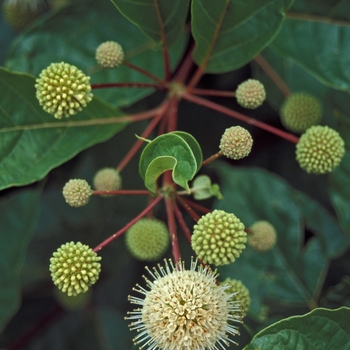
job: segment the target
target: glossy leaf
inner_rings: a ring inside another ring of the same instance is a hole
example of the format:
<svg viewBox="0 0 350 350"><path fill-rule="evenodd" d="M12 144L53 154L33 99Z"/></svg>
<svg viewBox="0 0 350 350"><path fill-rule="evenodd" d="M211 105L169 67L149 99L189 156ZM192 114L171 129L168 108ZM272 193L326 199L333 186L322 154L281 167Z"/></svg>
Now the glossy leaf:
<svg viewBox="0 0 350 350"><path fill-rule="evenodd" d="M162 42L164 38L165 43L168 47L176 41L184 32L184 25L188 14L189 6L189 0L167 1L169 0L141 0L136 2L129 0L111 0L121 13L140 28L147 36L157 42Z"/></svg>
<svg viewBox="0 0 350 350"><path fill-rule="evenodd" d="M285 15L284 13L292 3L292 0L271 0L262 2L257 0L219 0L214 2L210 0L194 0L191 7L192 19L192 31L196 44L195 50L193 56L196 63L200 66L204 65L206 73L223 73L240 67L250 61L272 41L278 33L284 21Z"/></svg>
<svg viewBox="0 0 350 350"><path fill-rule="evenodd" d="M119 113L97 99L93 99L83 111L72 117L58 120L43 110L35 96L35 78L26 74L10 72L6 69L0 69L0 93L2 97L0 103L0 129L1 139L0 162L0 188L23 185L40 180L52 169L70 159L79 152L95 144L106 140L125 127L126 123L118 123L118 117Z"/></svg>
<svg viewBox="0 0 350 350"><path fill-rule="evenodd" d="M8 55L6 66L12 70L30 73L36 76L51 63L63 61L75 65L91 77L91 83L140 82L155 83L151 79L136 71L123 65L115 69L106 70L98 67L95 57L96 48L103 42L112 40L121 44L125 53L125 59L133 64L138 66L157 76L162 78L164 73L161 44L155 42L147 37L132 23L123 16L109 0L102 1L84 0L64 8L45 17L34 28L18 37ZM95 95L107 101L114 106L127 106L154 92L154 88L122 88L97 89L93 91ZM187 37L184 33L169 51L172 69L176 67L187 44Z"/></svg>
<svg viewBox="0 0 350 350"><path fill-rule="evenodd" d="M316 309L305 315L289 317L270 326L258 333L244 350L268 350L272 349L277 350L283 350L306 349L310 350L331 349L335 349L350 350L350 309L343 307L336 310L332 310L321 308Z"/></svg>
<svg viewBox="0 0 350 350"><path fill-rule="evenodd" d="M210 177L206 175L199 175L193 180L192 187L193 197L197 200L202 200L207 199L213 196L215 196L219 199L223 199L223 197L220 191L220 188L218 184L212 184L211 181Z"/></svg>
<svg viewBox="0 0 350 350"><path fill-rule="evenodd" d="M191 135L183 133L174 132L159 136L146 145L140 157L139 168L140 175L145 180L145 185L152 193L156 193L156 180L161 174L168 170L173 170L172 175L174 182L183 187L189 192L188 181L192 180L194 176L197 172L201 164L197 164L197 159L201 159L201 151L198 144ZM187 144L187 139L190 139L191 145ZM194 150L190 147L194 145Z"/></svg>
<svg viewBox="0 0 350 350"><path fill-rule="evenodd" d="M39 201L40 191L27 191L15 196L7 198L3 198L0 202L0 210L2 214L0 217L1 236L0 237L0 332L8 321L18 309L20 304L20 295L21 291L20 276L28 245L35 231L39 216Z"/></svg>
<svg viewBox="0 0 350 350"><path fill-rule="evenodd" d="M222 278L228 277L241 279L250 291L252 300L251 313L255 318L259 319L265 303L274 300L274 304L279 303L287 307L292 307L298 305L314 305L318 297L327 269L329 259L345 249L344 236L337 226L334 218L319 205L311 200L307 203L307 197L290 187L287 183L277 176L260 169L233 168L227 165L218 163L211 166L218 172L221 179L221 189L225 200L215 203L215 207L235 214L248 227L258 220L267 220L275 227L278 235L277 244L271 251L264 253L258 253L248 247L235 263L221 268L220 271ZM315 233L315 237L311 238L304 247L304 225ZM328 231L333 233L331 237L325 236ZM328 246L331 238L334 245ZM323 215L322 222L317 223Z"/></svg>
<svg viewBox="0 0 350 350"><path fill-rule="evenodd" d="M350 76L347 71L348 59L350 52L348 43L350 39L350 31L349 22L335 20L331 24L329 18L325 17L316 17L293 14L285 23L281 31L272 44L271 48L281 55L290 58L318 79L324 84L332 88L345 91L350 92Z"/></svg>

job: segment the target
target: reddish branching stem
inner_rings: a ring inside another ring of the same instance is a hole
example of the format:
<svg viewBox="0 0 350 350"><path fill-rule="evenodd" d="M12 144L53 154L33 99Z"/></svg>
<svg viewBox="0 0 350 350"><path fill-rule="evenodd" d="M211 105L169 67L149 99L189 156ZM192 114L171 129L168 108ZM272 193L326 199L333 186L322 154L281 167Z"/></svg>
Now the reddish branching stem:
<svg viewBox="0 0 350 350"><path fill-rule="evenodd" d="M181 205L189 214L193 219L193 220L197 222L200 218L198 214L194 211L190 205L190 204L186 203L188 202L180 196L177 196L176 198L177 200Z"/></svg>
<svg viewBox="0 0 350 350"><path fill-rule="evenodd" d="M180 226L186 237L189 242L190 244L191 242L191 232L187 226L185 222L182 214L179 208L175 202L174 205L174 210L176 218L180 225Z"/></svg>
<svg viewBox="0 0 350 350"><path fill-rule="evenodd" d="M166 211L167 212L168 226L169 228L171 241L173 258L175 263L177 263L180 261L181 257L179 249L176 224L174 213L174 201L173 199L169 197L165 197Z"/></svg>
<svg viewBox="0 0 350 350"><path fill-rule="evenodd" d="M182 198L183 201L189 206L194 209L195 209L204 214L211 212L211 210L201 205L186 198Z"/></svg>
<svg viewBox="0 0 350 350"><path fill-rule="evenodd" d="M131 88L129 87L138 88L153 88L161 90L163 90L166 88L162 85L159 85L151 83L125 82L120 82L118 83L99 83L91 84L91 88L94 89L116 88L124 88L126 87Z"/></svg>
<svg viewBox="0 0 350 350"><path fill-rule="evenodd" d="M220 151L206 159L202 162L202 166L203 166L207 165L216 160L220 157L222 156L222 152Z"/></svg>
<svg viewBox="0 0 350 350"><path fill-rule="evenodd" d="M200 89L196 88L191 90L191 93L197 95L218 96L216 97L235 97L235 92L231 91L224 91L205 89Z"/></svg>

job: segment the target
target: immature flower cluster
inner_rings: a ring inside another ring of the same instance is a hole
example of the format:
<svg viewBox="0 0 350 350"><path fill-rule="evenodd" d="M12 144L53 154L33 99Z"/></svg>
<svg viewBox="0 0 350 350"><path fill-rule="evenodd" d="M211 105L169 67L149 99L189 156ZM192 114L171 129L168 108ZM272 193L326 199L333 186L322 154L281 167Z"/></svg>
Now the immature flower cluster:
<svg viewBox="0 0 350 350"><path fill-rule="evenodd" d="M174 266L171 261L165 261L165 268L159 265L158 270L148 271L154 281L145 278L149 291L137 285L134 290L144 295L144 300L137 297L129 296L130 303L141 306L130 313L127 319L136 320L130 324L130 330L136 330L140 333L133 339L135 344L145 343L141 347L150 350L160 349L165 350L208 350L224 349L224 345L229 346L229 342L234 343L228 336L239 335L237 327L233 326L231 322L241 322L240 307L239 303L231 300L224 287L217 284L216 279L217 275L208 267L196 266L197 262L192 261L190 270L186 270L183 262Z"/></svg>
<svg viewBox="0 0 350 350"><path fill-rule="evenodd" d="M133 225L126 233L125 238L128 249L135 258L144 261L153 261L157 260L165 253L169 246L169 240L170 242L168 227L161 221L156 219L142 218Z"/></svg>
<svg viewBox="0 0 350 350"><path fill-rule="evenodd" d="M115 68L121 65L124 60L124 52L122 46L116 42L112 41L108 41L99 45L97 49L96 50L96 56L95 56L98 63L100 65L104 68Z"/></svg>
<svg viewBox="0 0 350 350"><path fill-rule="evenodd" d="M122 180L119 172L114 168L110 168L106 167L107 168L100 169L95 175L93 180L94 188L99 191L111 191L120 189L121 187Z"/></svg>
<svg viewBox="0 0 350 350"><path fill-rule="evenodd" d="M225 292L230 295L230 300L234 302L238 302L239 300L242 310L242 317L245 317L249 309L251 301L250 294L248 288L239 280L228 278L227 278L219 284L225 287Z"/></svg>
<svg viewBox="0 0 350 350"><path fill-rule="evenodd" d="M80 207L86 205L89 201L92 194L92 190L90 186L85 179L71 179L65 185L63 189L63 195L67 203L71 206L76 207Z"/></svg>
<svg viewBox="0 0 350 350"><path fill-rule="evenodd" d="M22 2L18 1L6 1L3 5L3 11L5 20L14 28L19 31L23 29L33 22L38 16L40 11L37 7L32 6L30 2L26 1Z"/></svg>
<svg viewBox="0 0 350 350"><path fill-rule="evenodd" d="M255 250L262 252L265 252L271 249L275 246L277 239L277 234L275 229L272 224L267 221L261 220L256 222L249 228L250 232L248 236L248 245Z"/></svg>
<svg viewBox="0 0 350 350"><path fill-rule="evenodd" d="M248 156L251 150L253 144L253 140L249 131L239 126L235 126L226 129L220 141L220 149L222 154L227 157L231 159L237 160Z"/></svg>
<svg viewBox="0 0 350 350"><path fill-rule="evenodd" d="M317 98L310 94L306 93L294 93L286 99L281 108L281 120L285 127L290 130L296 132L301 133L310 127L318 123L321 117L322 109L321 104Z"/></svg>
<svg viewBox="0 0 350 350"><path fill-rule="evenodd" d="M244 230L244 226L238 218L233 214L220 210L214 210L213 212L203 215L194 227L194 231L192 236L191 243L192 247L200 259L202 259L205 263L214 264L218 266L228 264L238 258L245 247L245 244L247 240L247 235Z"/></svg>
<svg viewBox="0 0 350 350"><path fill-rule="evenodd" d="M243 107L249 109L255 109L262 105L266 98L266 94L265 89L262 83L257 80L253 79L248 79L242 83L237 87L236 94L236 99L238 104Z"/></svg>
<svg viewBox="0 0 350 350"><path fill-rule="evenodd" d="M338 166L345 152L344 142L338 132L326 126L313 126L306 131L300 138L296 146L296 158L301 168L305 170L306 172L316 174L325 174L331 172L337 166Z"/></svg>
<svg viewBox="0 0 350 350"><path fill-rule="evenodd" d="M90 78L76 67L67 63L62 62L60 63L53 63L41 72L38 79L36 81L36 96L44 110L59 119L63 116L68 117L77 113L83 109L92 99L91 87L89 83Z"/></svg>
<svg viewBox="0 0 350 350"><path fill-rule="evenodd" d="M55 285L63 292L67 293L70 296L75 296L81 293L87 292L90 286L97 282L101 268L101 264L99 262L101 259L90 247L79 242L68 242L70 243L63 244L57 251L53 253L53 256L50 260L50 266L51 276Z"/></svg>

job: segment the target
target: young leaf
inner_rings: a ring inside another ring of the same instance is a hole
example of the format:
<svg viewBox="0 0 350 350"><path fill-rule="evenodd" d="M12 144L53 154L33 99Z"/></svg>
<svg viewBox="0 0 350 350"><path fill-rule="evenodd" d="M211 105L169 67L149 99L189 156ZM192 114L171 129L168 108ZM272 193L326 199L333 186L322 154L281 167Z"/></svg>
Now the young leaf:
<svg viewBox="0 0 350 350"><path fill-rule="evenodd" d="M279 350L310 349L314 350L325 349L335 349L350 350L350 308L343 307L335 310L320 308L314 310L307 314L300 316L293 316L275 323L255 335L250 344L243 348L245 350L268 350L272 349Z"/></svg>
<svg viewBox="0 0 350 350"><path fill-rule="evenodd" d="M58 120L43 110L35 96L35 78L26 74L10 72L6 69L0 69L0 93L2 97L0 103L0 131L2 143L0 154L0 189L28 184L40 180L52 169L68 160L81 151L97 143L107 140L125 127L126 123L119 123L117 117L120 113L94 98L83 111L72 117Z"/></svg>
<svg viewBox="0 0 350 350"><path fill-rule="evenodd" d="M189 0L179 0L175 1L161 0L142 0L137 2L128 0L111 0L122 14L141 29L147 36L157 42L163 42L169 47L176 41L177 41L184 31L184 25L188 14L189 6Z"/></svg>
<svg viewBox="0 0 350 350"><path fill-rule="evenodd" d="M285 13L294 0L271 0L267 1L251 0L219 0L214 2L210 0L194 0L191 7L192 19L192 31L196 44L195 50L193 56L196 63L200 66L205 66L205 72L212 73L220 73L227 72L242 66L248 62L272 41L279 31L284 21Z"/></svg>
<svg viewBox="0 0 350 350"><path fill-rule="evenodd" d="M192 185L193 197L197 200L202 200L207 199L213 196L215 196L219 199L223 199L223 197L220 191L220 188L218 184L212 184L211 181L210 177L206 175L198 175L193 181Z"/></svg>

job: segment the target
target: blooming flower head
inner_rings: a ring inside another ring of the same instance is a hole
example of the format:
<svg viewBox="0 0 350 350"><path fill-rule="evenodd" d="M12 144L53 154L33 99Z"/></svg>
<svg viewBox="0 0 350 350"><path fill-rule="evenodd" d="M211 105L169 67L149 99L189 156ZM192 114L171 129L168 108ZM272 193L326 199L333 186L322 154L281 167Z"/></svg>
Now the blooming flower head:
<svg viewBox="0 0 350 350"><path fill-rule="evenodd" d="M243 107L249 109L255 109L262 105L266 98L266 94L265 90L264 85L257 80L253 79L248 79L240 84L237 88L236 93L236 99L238 104Z"/></svg>
<svg viewBox="0 0 350 350"><path fill-rule="evenodd" d="M159 265L153 272L146 268L154 281L145 278L149 291L138 285L133 289L144 295L145 299L129 296L130 303L142 306L129 313L127 319L134 320L130 325L130 329L140 332L134 339L134 344L141 344L149 350L161 349L166 350L214 350L223 349L231 343L236 343L228 337L239 334L237 327L232 325L232 322L241 322L241 314L240 303L232 300L232 295L225 292L226 287L216 284L217 274L208 267L197 266L197 261L192 261L190 269L186 270L183 261L175 265L170 261L165 261L165 268Z"/></svg>

